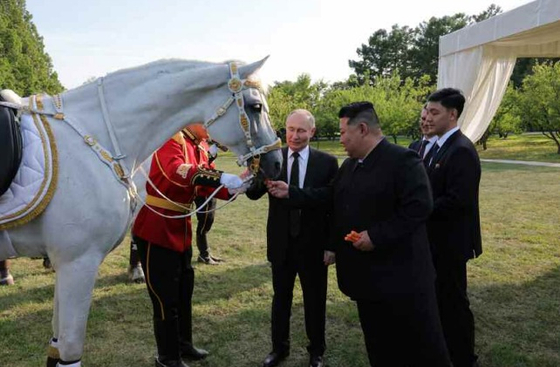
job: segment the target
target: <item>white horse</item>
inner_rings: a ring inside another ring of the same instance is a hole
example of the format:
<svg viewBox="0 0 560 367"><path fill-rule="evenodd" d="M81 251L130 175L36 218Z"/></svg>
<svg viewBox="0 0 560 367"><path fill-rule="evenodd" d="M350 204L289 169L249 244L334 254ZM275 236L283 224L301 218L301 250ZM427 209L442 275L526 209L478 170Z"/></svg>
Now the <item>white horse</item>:
<svg viewBox="0 0 560 367"><path fill-rule="evenodd" d="M108 253L121 242L128 230L134 208L128 172L132 172L169 138L188 124L204 122L213 139L228 147L240 157L240 161L257 162L260 156L260 167L254 169L269 177L274 177L279 174L282 158L278 148L280 144L270 124L265 98L254 75L267 59L255 63L239 66L235 63L214 63L194 61L165 60L115 72L93 82L52 97L44 96L41 101L57 145L58 159L57 187L52 199L42 214L26 224L0 232L0 235L7 235L18 256L40 257L48 255L56 272L56 281L52 324L53 336L49 351L48 366L80 367L92 292L99 266ZM117 169L110 169L94 149L111 150L110 164L119 163ZM28 113L36 104L23 108L23 113ZM25 106L36 97L21 100Z"/></svg>

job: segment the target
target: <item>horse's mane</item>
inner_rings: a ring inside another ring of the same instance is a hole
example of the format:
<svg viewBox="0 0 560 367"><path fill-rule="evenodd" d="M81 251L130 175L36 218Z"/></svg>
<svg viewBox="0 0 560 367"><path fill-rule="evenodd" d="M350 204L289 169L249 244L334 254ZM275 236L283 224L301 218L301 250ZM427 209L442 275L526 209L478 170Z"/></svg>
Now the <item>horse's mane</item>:
<svg viewBox="0 0 560 367"><path fill-rule="evenodd" d="M220 63L194 60L174 59L161 59L141 65L128 68L126 68L109 73L104 78L110 78L119 76L124 74L140 72L151 69L156 68L159 66L174 67L179 67L182 69L194 69L210 65L216 65Z"/></svg>
<svg viewBox="0 0 560 367"><path fill-rule="evenodd" d="M172 67L176 67L182 70L194 69L206 67L210 65L222 65L234 62L241 66L242 65L246 65L246 62L234 59L227 60L222 62L214 62L195 60L190 60L171 58L173 59L161 59L141 65L122 69L106 74L105 79L117 77L132 73L140 72L151 69L157 69L158 66ZM250 80L261 81L257 73L249 77ZM262 87L266 90L266 85ZM90 82L96 81L94 80Z"/></svg>

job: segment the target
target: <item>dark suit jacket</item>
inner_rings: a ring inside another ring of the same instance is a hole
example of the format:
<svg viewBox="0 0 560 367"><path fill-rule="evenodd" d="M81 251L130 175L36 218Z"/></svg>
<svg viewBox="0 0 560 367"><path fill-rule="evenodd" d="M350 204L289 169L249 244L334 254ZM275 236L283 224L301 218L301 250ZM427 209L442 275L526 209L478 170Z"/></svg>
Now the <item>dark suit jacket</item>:
<svg viewBox="0 0 560 367"><path fill-rule="evenodd" d="M329 207L327 200L322 200L319 205L312 205L302 208L301 217L300 243L306 244L301 250L304 255L316 257L321 260L328 241ZM267 226L267 257L270 262L283 262L286 258L289 241L289 211L297 206L289 199L277 199L269 194L269 208ZM310 151L304 183L304 189L326 187L331 183L338 169L337 159L333 156L310 147ZM260 199L267 191L263 182L258 181L245 193L252 200ZM287 146L282 149L283 159L283 165L279 180L287 182Z"/></svg>
<svg viewBox="0 0 560 367"><path fill-rule="evenodd" d="M385 299L394 295L415 292L430 288L434 281L434 271L426 232L425 223L432 210L432 199L425 169L418 155L411 150L390 143L384 138L360 165L356 159L347 159L341 167L333 183L333 215L331 245L336 251L337 272L339 285L342 292L354 299ZM376 249L370 252L359 251L343 238L352 230L360 232L366 229Z"/></svg>
<svg viewBox="0 0 560 367"><path fill-rule="evenodd" d="M438 256L454 259L466 260L478 256L482 253L479 208L479 186L481 175L481 168L478 154L472 142L459 130L448 138L428 168L434 201L434 210L428 222L428 230L430 242Z"/></svg>
<svg viewBox="0 0 560 367"><path fill-rule="evenodd" d="M414 141L409 144L408 148L413 150L417 152L419 151L421 146L422 140L423 139L419 139Z"/></svg>

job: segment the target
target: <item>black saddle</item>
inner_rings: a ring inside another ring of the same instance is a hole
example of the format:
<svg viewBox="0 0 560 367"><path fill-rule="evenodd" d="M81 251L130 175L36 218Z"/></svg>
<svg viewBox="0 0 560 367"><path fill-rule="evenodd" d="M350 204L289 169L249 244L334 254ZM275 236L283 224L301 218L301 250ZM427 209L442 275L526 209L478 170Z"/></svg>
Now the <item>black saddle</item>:
<svg viewBox="0 0 560 367"><path fill-rule="evenodd" d="M0 196L4 194L8 189L19 168L22 157L23 144L20 126L13 109L4 106L0 106ZM1 96L0 101L4 101Z"/></svg>

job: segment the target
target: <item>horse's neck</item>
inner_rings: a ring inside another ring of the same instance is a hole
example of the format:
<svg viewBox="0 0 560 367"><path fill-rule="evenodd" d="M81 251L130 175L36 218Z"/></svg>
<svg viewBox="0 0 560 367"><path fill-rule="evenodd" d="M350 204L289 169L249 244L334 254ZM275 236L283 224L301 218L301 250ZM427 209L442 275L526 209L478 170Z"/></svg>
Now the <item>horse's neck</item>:
<svg viewBox="0 0 560 367"><path fill-rule="evenodd" d="M217 108L210 95L215 94L204 80L216 80L216 75L208 75L211 71L216 74L216 68L205 68L206 73L199 70L170 72L162 75L147 72L133 77L126 75L109 75L104 81L101 94L97 81L68 92L63 95L68 118L76 117L89 133L96 134L100 142L114 154L116 149L111 142L106 124L109 119L119 144L121 152L126 155L124 163L131 170L145 160L154 151L186 125L203 121L204 111ZM100 102L100 93L105 100L108 114L104 116Z"/></svg>

